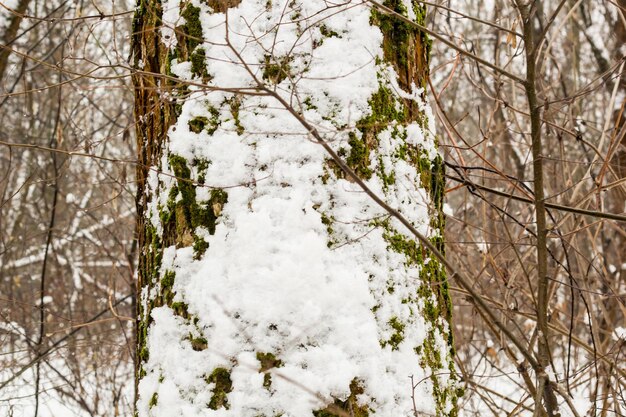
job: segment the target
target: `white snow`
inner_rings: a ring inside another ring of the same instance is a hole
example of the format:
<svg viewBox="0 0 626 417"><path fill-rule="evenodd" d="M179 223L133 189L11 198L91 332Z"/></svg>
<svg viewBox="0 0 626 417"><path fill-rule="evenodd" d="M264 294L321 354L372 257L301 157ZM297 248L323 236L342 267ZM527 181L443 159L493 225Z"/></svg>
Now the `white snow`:
<svg viewBox="0 0 626 417"><path fill-rule="evenodd" d="M623 339L621 340L626 340L626 328L622 327L616 327L613 334L613 339L616 340Z"/></svg>
<svg viewBox="0 0 626 417"><path fill-rule="evenodd" d="M184 23L184 19L181 19L179 12L180 10L179 1L171 0L162 1L162 17L163 25L160 31L161 37L165 44L173 48L177 45L177 40L175 31L176 27Z"/></svg>
<svg viewBox="0 0 626 417"><path fill-rule="evenodd" d="M44 296L41 300L37 300L36 303L37 306L41 305L42 301L44 305L51 303L53 301L53 297L49 296Z"/></svg>

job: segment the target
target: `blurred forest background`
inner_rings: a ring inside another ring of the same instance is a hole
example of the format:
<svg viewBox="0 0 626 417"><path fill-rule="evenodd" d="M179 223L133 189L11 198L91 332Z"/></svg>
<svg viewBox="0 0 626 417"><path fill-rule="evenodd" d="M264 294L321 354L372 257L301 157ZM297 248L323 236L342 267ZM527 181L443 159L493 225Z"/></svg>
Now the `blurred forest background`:
<svg viewBox="0 0 626 417"><path fill-rule="evenodd" d="M453 282L457 363L465 388L463 416L533 415L537 387L527 362L507 334L513 334L534 352L538 340L537 321L544 317L550 330L551 372L564 416L626 416L626 227L626 144L624 123L626 30L626 0L548 0L532 2L537 9L532 26L536 55L534 80L540 102L548 236L549 278L547 311L542 311L536 297L536 237L530 109L522 80L527 77L526 36L515 0L433 0L421 2L428 8L428 28L432 33L431 79L428 92L437 120L437 132L447 171L447 257L458 269L473 280L474 288L509 333L475 307L477 301ZM135 297L135 149L130 47L131 24L135 5L132 0L0 0L0 394L0 414L11 416L132 416Z"/></svg>

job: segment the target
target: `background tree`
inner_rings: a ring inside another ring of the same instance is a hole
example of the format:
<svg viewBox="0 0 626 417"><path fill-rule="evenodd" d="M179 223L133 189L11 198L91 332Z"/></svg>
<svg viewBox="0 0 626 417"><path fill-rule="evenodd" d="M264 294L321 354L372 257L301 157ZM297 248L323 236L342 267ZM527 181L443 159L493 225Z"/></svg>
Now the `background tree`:
<svg viewBox="0 0 626 417"><path fill-rule="evenodd" d="M129 51L130 16L126 2L47 1L0 2L0 122L3 127L0 131L0 293L2 298L0 340L0 415L68 415L71 411L89 416L116 415L132 407L133 395L125 381L133 379L129 363L133 336L131 290L134 266L133 231L135 221L132 159L134 144L132 140L132 91L126 69L115 66L125 62Z"/></svg>
<svg viewBox="0 0 626 417"><path fill-rule="evenodd" d="M459 271L475 278L475 287L510 331L522 339L526 348L537 352L538 341L547 334L550 384L557 394L562 415L619 415L624 413L623 362L624 336L620 336L624 313L624 181L619 160L624 134L621 124L624 99L618 79L623 76L623 47L624 9L612 1L553 1L531 2L482 1L477 5L455 0L440 2L432 16L433 30L452 42L453 48L435 42L433 82L431 98L435 96L450 179L453 183L447 194L455 214L448 219L449 256ZM560 411L543 409L538 397L536 374L518 348L513 348L503 329L478 314L473 297L459 287L456 329L460 348L457 362L469 389L465 411L483 415L547 413L553 415ZM533 164L542 161L547 231L547 275L539 274L536 178ZM548 287L548 298L538 299L538 283L542 280ZM529 102L525 89L531 82L535 87L536 103ZM533 132L541 134L542 144L538 153L533 151ZM536 67L531 80L522 80L530 62ZM527 59L526 50L533 50L534 59Z"/></svg>

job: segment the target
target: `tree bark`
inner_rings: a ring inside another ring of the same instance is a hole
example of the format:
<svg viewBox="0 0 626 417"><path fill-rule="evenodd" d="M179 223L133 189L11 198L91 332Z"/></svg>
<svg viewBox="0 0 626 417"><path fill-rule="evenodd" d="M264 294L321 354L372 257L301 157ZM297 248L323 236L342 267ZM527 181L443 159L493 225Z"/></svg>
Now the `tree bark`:
<svg viewBox="0 0 626 417"><path fill-rule="evenodd" d="M321 1L141 1L137 9L133 30L138 150L138 232L140 251L138 274L137 374L139 416L224 414L236 416L338 416L397 415L421 412L450 416L457 415L458 382L453 363L450 298L444 268L402 225L378 207L330 157L311 133L313 127L345 161L348 167L430 239L440 251L444 251L443 168L432 129L432 115L425 100L430 42L425 34L403 22L357 3L331 7ZM416 2L389 0L384 5L422 24L426 11Z"/></svg>

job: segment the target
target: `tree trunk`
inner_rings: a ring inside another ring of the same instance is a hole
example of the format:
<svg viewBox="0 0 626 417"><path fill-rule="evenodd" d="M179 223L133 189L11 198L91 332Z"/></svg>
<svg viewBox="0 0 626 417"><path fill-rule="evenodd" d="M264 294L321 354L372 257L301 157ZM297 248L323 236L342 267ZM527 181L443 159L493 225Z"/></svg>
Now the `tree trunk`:
<svg viewBox="0 0 626 417"><path fill-rule="evenodd" d="M0 42L2 42L2 46L0 49L0 83L4 78L5 72L8 66L10 56L16 36L25 13L27 11L30 0L20 0L13 12L10 12L4 8L0 12Z"/></svg>
<svg viewBox="0 0 626 417"><path fill-rule="evenodd" d="M443 168L432 130L433 119L424 97L430 45L426 35L409 25L357 2L341 4L307 0L177 1L140 0L135 16L134 37L137 136L139 153L137 206L139 214L138 233L140 242L137 349L138 412L139 416L208 415L257 416L401 416L423 412L455 416L459 387L454 368L450 321L451 309L445 272L438 261L380 208L337 165L303 125L301 117L311 124L369 187L395 207L443 251ZM384 4L423 24L425 10L415 2L390 0ZM293 107L285 109L275 94Z"/></svg>

